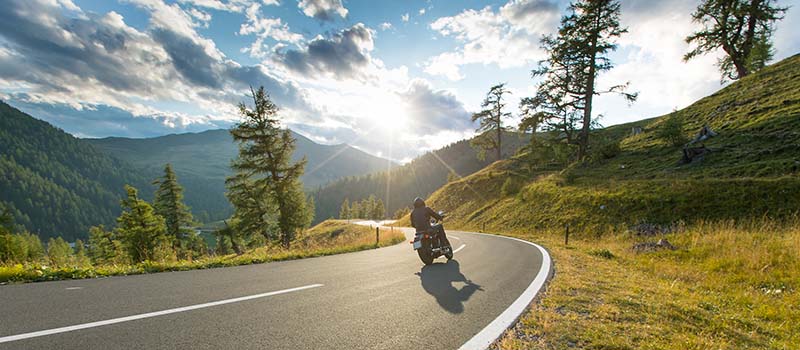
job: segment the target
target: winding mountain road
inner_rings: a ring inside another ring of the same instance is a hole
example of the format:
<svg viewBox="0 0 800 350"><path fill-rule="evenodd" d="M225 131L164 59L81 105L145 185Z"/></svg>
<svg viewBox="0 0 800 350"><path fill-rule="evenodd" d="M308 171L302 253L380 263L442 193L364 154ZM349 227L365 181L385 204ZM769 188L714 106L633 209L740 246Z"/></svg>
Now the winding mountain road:
<svg viewBox="0 0 800 350"><path fill-rule="evenodd" d="M448 231L456 252L454 260L437 259L433 265L424 266L407 243L379 249L325 257L236 267L118 277L0 286L0 348L33 349L79 348L84 349L221 349L483 349L518 317L543 285L550 271L550 257L540 247L520 240L466 232Z"/></svg>

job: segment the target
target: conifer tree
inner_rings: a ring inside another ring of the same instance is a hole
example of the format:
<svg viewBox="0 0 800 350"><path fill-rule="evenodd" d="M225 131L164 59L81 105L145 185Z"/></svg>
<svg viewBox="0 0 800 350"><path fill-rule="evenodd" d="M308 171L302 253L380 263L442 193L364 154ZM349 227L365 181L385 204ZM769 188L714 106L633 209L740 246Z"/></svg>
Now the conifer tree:
<svg viewBox="0 0 800 350"><path fill-rule="evenodd" d="M352 204L350 211L350 218L353 219L361 219L363 218L362 213L362 209L360 203L356 201L355 200Z"/></svg>
<svg viewBox="0 0 800 350"><path fill-rule="evenodd" d="M350 219L350 203L348 198L345 198L341 205L339 215L339 219L344 219L342 220Z"/></svg>
<svg viewBox="0 0 800 350"><path fill-rule="evenodd" d="M172 244L171 240L166 233L166 226L164 218L156 214L152 206L145 201L139 198L137 189L126 185L127 198L121 201L123 211L117 219L117 234L121 239L131 258L135 262L162 260L168 258L167 254Z"/></svg>
<svg viewBox="0 0 800 350"><path fill-rule="evenodd" d="M771 0L704 0L692 15L694 22L701 24L704 28L691 34L685 39L687 43L697 45L683 57L685 61L707 53L722 49L726 55L717 62L724 79L739 79L764 67L773 55L773 51L771 38L774 31L774 23L782 18L788 7L775 6Z"/></svg>
<svg viewBox="0 0 800 350"><path fill-rule="evenodd" d="M472 122L479 121L479 126L476 131L480 134L471 141L472 145L478 148L478 155L480 159L485 159L485 152L491 150L495 150L496 156L496 161L502 159L502 134L505 129L503 125L503 119L509 117L510 113L502 111L506 104L503 101L504 95L510 93L505 87L505 82L491 87L481 106L485 109L471 115Z"/></svg>
<svg viewBox="0 0 800 350"><path fill-rule="evenodd" d="M89 231L89 245L88 254L90 258L95 265L107 265L128 262L128 258L123 245L117 238L115 232L105 230L103 225L91 227Z"/></svg>
<svg viewBox="0 0 800 350"><path fill-rule="evenodd" d="M49 262L54 266L59 267L66 266L70 262L72 250L67 242L61 237L55 238L50 238L47 245L47 254Z"/></svg>
<svg viewBox="0 0 800 350"><path fill-rule="evenodd" d="M188 207L183 203L183 189L178 182L177 178L170 164L166 164L164 170L164 176L153 181L152 183L157 186L154 198L153 205L156 214L164 218L166 226L166 233L173 242L175 250L184 258L187 254L187 250L190 243L192 232L189 227L194 225L192 215Z"/></svg>
<svg viewBox="0 0 800 350"><path fill-rule="evenodd" d="M546 35L542 41L543 47L548 53L548 58L541 62L538 68L533 71L534 76L544 75L546 79L538 86L533 105L545 113L537 116L543 120L554 119L563 121L563 128L568 131L575 126L576 114L581 115L578 139L578 159L585 158L588 149L590 129L597 124L592 115L594 96L606 93L618 93L631 102L635 101L637 94L626 92L627 84L613 86L604 92L596 89L597 74L612 69L613 65L607 55L616 48L615 40L628 31L619 24L620 4L615 0L580 0L570 4L567 15L562 17L558 33L555 37Z"/></svg>
<svg viewBox="0 0 800 350"><path fill-rule="evenodd" d="M373 219L377 220L381 220L385 218L385 207L383 202L382 199L377 199L374 209L373 214Z"/></svg>
<svg viewBox="0 0 800 350"><path fill-rule="evenodd" d="M238 106L243 120L230 130L234 140L239 144L239 156L231 163L235 174L226 180L229 190L228 196L235 208L235 216L247 224L241 228L248 230L248 234L262 233L266 238L272 238L270 234L251 224L256 222L265 223L269 221L276 221L279 241L287 248L298 230L308 226L311 220L306 201L299 178L303 172L306 161L292 162L291 157L295 142L288 129L281 128L278 108L269 98L263 87L252 92L254 107L250 110L243 102Z"/></svg>

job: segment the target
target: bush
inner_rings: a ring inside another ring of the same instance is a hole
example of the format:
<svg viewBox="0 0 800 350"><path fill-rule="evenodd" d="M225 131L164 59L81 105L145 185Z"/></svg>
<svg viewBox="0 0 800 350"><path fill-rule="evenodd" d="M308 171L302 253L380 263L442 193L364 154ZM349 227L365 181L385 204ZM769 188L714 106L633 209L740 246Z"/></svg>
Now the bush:
<svg viewBox="0 0 800 350"><path fill-rule="evenodd" d="M607 259L612 259L616 256L607 249L595 249L597 250L592 250L588 252L588 254L602 258Z"/></svg>
<svg viewBox="0 0 800 350"><path fill-rule="evenodd" d="M593 158L598 160L605 159L610 159L616 157L621 151L620 144L619 140L606 140L597 145L597 148L593 154Z"/></svg>
<svg viewBox="0 0 800 350"><path fill-rule="evenodd" d="M664 121L657 130L656 137L675 147L685 144L688 140L686 136L683 132L683 128L684 120L682 115L675 113Z"/></svg>
<svg viewBox="0 0 800 350"><path fill-rule="evenodd" d="M505 196L515 195L522 189L523 185L522 181L512 176L506 179L503 184L501 188L501 193Z"/></svg>

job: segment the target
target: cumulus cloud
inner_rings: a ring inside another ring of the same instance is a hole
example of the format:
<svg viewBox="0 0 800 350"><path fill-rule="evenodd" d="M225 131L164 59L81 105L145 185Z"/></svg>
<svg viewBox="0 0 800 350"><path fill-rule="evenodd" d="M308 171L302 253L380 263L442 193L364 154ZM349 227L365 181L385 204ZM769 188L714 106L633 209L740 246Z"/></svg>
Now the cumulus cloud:
<svg viewBox="0 0 800 350"><path fill-rule="evenodd" d="M403 22L409 22L410 17L409 13L406 13L401 16L402 23Z"/></svg>
<svg viewBox="0 0 800 350"><path fill-rule="evenodd" d="M501 68L518 67L530 64L543 58L544 54L540 47L540 39L542 35L554 32L560 15L558 3L546 0L512 0L496 11L488 6L480 10L469 9L450 17L442 17L431 23L430 28L446 37L452 37L461 44L453 51L443 53L429 59L425 65L425 72L432 75L440 75L452 80L464 79L459 67L469 64L495 64Z"/></svg>
<svg viewBox="0 0 800 350"><path fill-rule="evenodd" d="M380 24L380 29L385 31L392 28L392 24L388 22L384 22Z"/></svg>
<svg viewBox="0 0 800 350"><path fill-rule="evenodd" d="M346 18L348 11L343 5L341 0L299 0L298 6L306 16L312 17L321 21L332 21L338 18Z"/></svg>
<svg viewBox="0 0 800 350"><path fill-rule="evenodd" d="M303 93L296 85L269 75L259 66L244 67L228 59L215 47L213 42L198 35L191 16L176 6L150 1L137 0L136 4L152 11L150 28L146 33L126 25L122 16L114 12L103 15L89 13L67 17L61 4L51 2L19 0L6 2L0 9L0 14L4 19L0 24L0 84L25 92L27 103L65 104L76 110L93 110L102 105L126 111L136 116L157 116L179 120L193 117L203 121L210 115L217 119L228 120L236 117L235 104L242 100L249 86L265 85L275 96L276 102L297 108L307 108ZM169 105L182 107L162 110L151 107L155 101L169 101ZM192 108L192 115L178 111Z"/></svg>
<svg viewBox="0 0 800 350"><path fill-rule="evenodd" d="M339 78L364 79L363 69L367 68L371 61L370 52L374 49L373 36L373 31L360 23L327 37L318 36L309 42L305 47L298 49L284 49L276 51L273 59L278 64L296 73L306 76L330 76Z"/></svg>
<svg viewBox="0 0 800 350"><path fill-rule="evenodd" d="M420 79L414 79L406 90L397 93L406 105L406 111L409 117L409 129L420 136L434 135L446 130L459 132L473 129L469 113L455 95L445 90L435 90L427 81Z"/></svg>
<svg viewBox="0 0 800 350"><path fill-rule="evenodd" d="M262 16L261 11L261 6L258 4L252 4L246 11L246 22L242 24L238 33L240 35L256 35L257 39L252 43L250 47L245 48L241 51L248 53L253 57L260 58L265 58L268 53L264 41L269 38L279 42L298 43L304 39L302 35L291 31L288 25L282 22L281 18L267 18Z"/></svg>

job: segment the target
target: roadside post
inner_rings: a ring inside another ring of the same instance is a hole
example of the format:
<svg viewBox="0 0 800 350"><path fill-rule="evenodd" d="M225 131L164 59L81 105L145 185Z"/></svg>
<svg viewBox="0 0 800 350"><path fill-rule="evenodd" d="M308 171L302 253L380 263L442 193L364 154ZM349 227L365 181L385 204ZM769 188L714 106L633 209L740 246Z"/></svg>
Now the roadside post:
<svg viewBox="0 0 800 350"><path fill-rule="evenodd" d="M378 227L376 227L376 246L378 246L379 242L379 236L380 228Z"/></svg>
<svg viewBox="0 0 800 350"><path fill-rule="evenodd" d="M565 246L567 246L569 241L569 223L565 224Z"/></svg>

